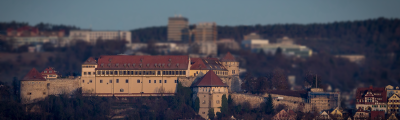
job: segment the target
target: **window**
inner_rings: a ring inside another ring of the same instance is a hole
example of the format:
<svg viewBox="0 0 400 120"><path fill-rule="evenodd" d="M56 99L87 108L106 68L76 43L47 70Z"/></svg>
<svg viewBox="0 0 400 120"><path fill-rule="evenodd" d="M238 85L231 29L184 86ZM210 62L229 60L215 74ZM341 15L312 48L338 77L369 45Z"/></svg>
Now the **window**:
<svg viewBox="0 0 400 120"><path fill-rule="evenodd" d="M164 80L164 83L167 83L167 80Z"/></svg>
<svg viewBox="0 0 400 120"><path fill-rule="evenodd" d="M88 82L92 83L92 80L91 80Z"/></svg>
<svg viewBox="0 0 400 120"><path fill-rule="evenodd" d="M109 83L112 83L112 80L109 80Z"/></svg>
<svg viewBox="0 0 400 120"><path fill-rule="evenodd" d="M31 95L33 93L29 92L28 91L27 95Z"/></svg>
<svg viewBox="0 0 400 120"><path fill-rule="evenodd" d="M372 98L368 98L367 101L368 102L372 102Z"/></svg>
<svg viewBox="0 0 400 120"><path fill-rule="evenodd" d="M122 75L123 74L122 71L119 71L119 75Z"/></svg>
<svg viewBox="0 0 400 120"><path fill-rule="evenodd" d="M165 71L163 71L162 73L164 76L165 72Z"/></svg>
<svg viewBox="0 0 400 120"><path fill-rule="evenodd" d="M203 100L202 104L206 104L206 102L207 101Z"/></svg>
<svg viewBox="0 0 400 120"><path fill-rule="evenodd" d="M182 71L179 71L179 75L182 75Z"/></svg>
<svg viewBox="0 0 400 120"><path fill-rule="evenodd" d="M52 73L52 71L49 71L49 73Z"/></svg>
<svg viewBox="0 0 400 120"><path fill-rule="evenodd" d="M119 79L116 79L116 83L119 83ZM110 81L110 83L111 83L111 82Z"/></svg>
<svg viewBox="0 0 400 120"><path fill-rule="evenodd" d="M84 75L87 75L86 71L85 73L84 71Z"/></svg>
<svg viewBox="0 0 400 120"><path fill-rule="evenodd" d="M105 73L105 71L102 71L102 75L106 74Z"/></svg>
<svg viewBox="0 0 400 120"><path fill-rule="evenodd" d="M118 71L114 71L114 74L117 75L118 75Z"/></svg>
<svg viewBox="0 0 400 120"><path fill-rule="evenodd" d="M232 70L232 74L235 74L235 70Z"/></svg>
<svg viewBox="0 0 400 120"><path fill-rule="evenodd" d="M129 83L129 81L130 80L126 79L126 83Z"/></svg>
<svg viewBox="0 0 400 120"><path fill-rule="evenodd" d="M151 80L149 80L149 83L151 83Z"/></svg>
<svg viewBox="0 0 400 120"><path fill-rule="evenodd" d="M46 95L46 92L43 92L43 95Z"/></svg>
<svg viewBox="0 0 400 120"><path fill-rule="evenodd" d="M160 75L161 72L159 71L157 71L157 75Z"/></svg>
<svg viewBox="0 0 400 120"><path fill-rule="evenodd" d="M44 71L44 73L47 73L47 71Z"/></svg>
<svg viewBox="0 0 400 120"><path fill-rule="evenodd" d="M120 89L120 92L124 92L124 89Z"/></svg>
<svg viewBox="0 0 400 120"><path fill-rule="evenodd" d="M220 101L218 100L215 102L218 104L220 104Z"/></svg>
<svg viewBox="0 0 400 120"><path fill-rule="evenodd" d="M100 83L103 83L103 80L100 80Z"/></svg>
<svg viewBox="0 0 400 120"><path fill-rule="evenodd" d="M109 75L109 71L106 71L106 75Z"/></svg>
<svg viewBox="0 0 400 120"><path fill-rule="evenodd" d="M126 75L126 71L123 71L123 75Z"/></svg>
<svg viewBox="0 0 400 120"><path fill-rule="evenodd" d="M156 80L154 80L154 83L156 83Z"/></svg>
<svg viewBox="0 0 400 120"><path fill-rule="evenodd" d="M159 80L159 83L162 83L162 80Z"/></svg>
<svg viewBox="0 0 400 120"><path fill-rule="evenodd" d="M101 71L97 71L97 74L100 75L101 73Z"/></svg>
<svg viewBox="0 0 400 120"><path fill-rule="evenodd" d="M186 73L186 71L183 71L184 76Z"/></svg>
<svg viewBox="0 0 400 120"><path fill-rule="evenodd" d="M137 83L140 83L140 80L137 80Z"/></svg>
<svg viewBox="0 0 400 120"><path fill-rule="evenodd" d="M174 80L175 83L177 83L177 80Z"/></svg>
<svg viewBox="0 0 400 120"><path fill-rule="evenodd" d="M110 71L110 75L113 75L114 72L112 71Z"/></svg>
<svg viewBox="0 0 400 120"><path fill-rule="evenodd" d="M135 71L135 75L138 75L138 73L139 72Z"/></svg>
<svg viewBox="0 0 400 120"><path fill-rule="evenodd" d="M202 114L205 114L205 112L202 112Z"/></svg>
<svg viewBox="0 0 400 120"><path fill-rule="evenodd" d="M88 72L88 75L91 75L91 72Z"/></svg>
<svg viewBox="0 0 400 120"><path fill-rule="evenodd" d="M83 81L82 79L82 83L85 83L84 79Z"/></svg>

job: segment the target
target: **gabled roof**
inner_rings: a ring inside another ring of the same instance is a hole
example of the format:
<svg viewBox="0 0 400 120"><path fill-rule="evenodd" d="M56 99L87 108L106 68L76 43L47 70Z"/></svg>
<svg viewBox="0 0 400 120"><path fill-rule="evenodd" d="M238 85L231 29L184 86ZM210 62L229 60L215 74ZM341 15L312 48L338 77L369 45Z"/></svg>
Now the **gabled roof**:
<svg viewBox="0 0 400 120"><path fill-rule="evenodd" d="M46 81L46 79L42 77L42 74L41 74L34 68L33 67L21 81Z"/></svg>
<svg viewBox="0 0 400 120"><path fill-rule="evenodd" d="M216 58L191 58L191 65L190 70L227 70L220 61Z"/></svg>
<svg viewBox="0 0 400 120"><path fill-rule="evenodd" d="M43 71L40 73L43 75L57 75L57 71L54 71L56 70L52 67L49 67L47 68ZM46 71L46 72L45 73L45 71ZM50 71L51 71L51 72L50 73Z"/></svg>
<svg viewBox="0 0 400 120"><path fill-rule="evenodd" d="M219 61L224 62L236 62L235 57L229 52Z"/></svg>
<svg viewBox="0 0 400 120"><path fill-rule="evenodd" d="M96 60L92 57L90 57L82 64L87 64L96 65L97 64Z"/></svg>
<svg viewBox="0 0 400 120"><path fill-rule="evenodd" d="M209 70L207 73L194 84L192 85L195 87L216 87L220 86L223 87L227 87L229 86L222 82L222 81L214 72L213 70Z"/></svg>
<svg viewBox="0 0 400 120"><path fill-rule="evenodd" d="M399 95L395 94L391 95L393 96L390 96L388 100L390 100L394 98L394 96L397 96L395 97L400 98Z"/></svg>
<svg viewBox="0 0 400 120"><path fill-rule="evenodd" d="M364 99L362 98L366 97L367 92L371 92L372 94L379 93L380 93L380 95L376 95L370 96L369 97L381 98L383 99L377 101L379 102L383 102L383 103L387 102L386 95L387 95L386 92L385 87L375 87L375 88L371 86L370 87L360 88L357 89L356 95L356 99Z"/></svg>
<svg viewBox="0 0 400 120"><path fill-rule="evenodd" d="M154 56L144 55L146 56L126 55L104 55L106 56L101 56L97 61L97 66L96 70L114 70L118 69L125 70L187 70L188 68L189 60L189 56L185 55L172 55Z"/></svg>

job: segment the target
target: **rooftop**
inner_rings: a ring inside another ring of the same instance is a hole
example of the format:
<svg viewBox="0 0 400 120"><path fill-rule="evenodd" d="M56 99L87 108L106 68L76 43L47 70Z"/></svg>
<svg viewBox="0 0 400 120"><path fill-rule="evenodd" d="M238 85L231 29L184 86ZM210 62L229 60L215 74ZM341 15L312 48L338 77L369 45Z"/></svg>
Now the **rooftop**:
<svg viewBox="0 0 400 120"><path fill-rule="evenodd" d="M146 55L142 56L128 55L106 55L100 57L97 62L98 67L95 69L100 70L113 70L117 69L138 70L188 70L189 58L187 55L172 55L154 56L150 56Z"/></svg>
<svg viewBox="0 0 400 120"><path fill-rule="evenodd" d="M218 86L223 87L227 87L229 86L222 82L222 80L213 72L215 71L211 70L209 71L201 78L194 84L192 85L195 87L220 87Z"/></svg>
<svg viewBox="0 0 400 120"><path fill-rule="evenodd" d="M46 81L46 79L42 77L42 73L41 75L35 68L32 68L21 81Z"/></svg>

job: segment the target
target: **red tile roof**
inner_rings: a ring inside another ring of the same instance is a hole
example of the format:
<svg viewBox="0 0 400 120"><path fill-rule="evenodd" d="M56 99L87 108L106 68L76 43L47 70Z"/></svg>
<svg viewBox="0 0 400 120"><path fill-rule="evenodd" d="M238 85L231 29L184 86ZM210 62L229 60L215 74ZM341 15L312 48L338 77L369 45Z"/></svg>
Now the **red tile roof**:
<svg viewBox="0 0 400 120"><path fill-rule="evenodd" d="M229 52L220 60L223 62L236 62L235 57Z"/></svg>
<svg viewBox="0 0 400 120"><path fill-rule="evenodd" d="M55 71L53 67L49 67L47 68L43 71L40 73L43 75L57 75L57 71ZM46 70L46 74L45 72ZM50 71L51 71L51 72L50 73Z"/></svg>
<svg viewBox="0 0 400 120"><path fill-rule="evenodd" d="M191 65L190 69L193 70L211 70L209 69L214 70L227 70L221 63L217 58L191 58Z"/></svg>
<svg viewBox="0 0 400 120"><path fill-rule="evenodd" d="M89 57L83 64L89 64L96 65L97 63L97 62L93 57Z"/></svg>
<svg viewBox="0 0 400 120"><path fill-rule="evenodd" d="M377 101L381 103L385 103L387 102L386 91L384 87L373 88L372 85L371 87L359 88L357 89L356 94L356 99L364 99L364 97L369 97L380 98L382 98ZM370 96L368 96L368 91L369 91L373 94ZM356 102L359 104L363 104L363 102ZM375 94L377 93L380 93L380 95Z"/></svg>
<svg viewBox="0 0 400 120"><path fill-rule="evenodd" d="M42 77L42 74L41 74L34 68L33 67L21 81L46 81L46 79Z"/></svg>
<svg viewBox="0 0 400 120"><path fill-rule="evenodd" d="M192 85L197 87L201 86L202 87L214 87L219 86L223 87L227 87L229 86L222 82L222 81L214 72L213 70L209 70L207 73L194 84Z"/></svg>
<svg viewBox="0 0 400 120"><path fill-rule="evenodd" d="M152 56L147 56L149 55L144 56L124 55L106 55L100 57L97 62L97 70L114 70L118 69L125 70L187 70L188 68L189 60L189 56L185 55L174 55Z"/></svg>

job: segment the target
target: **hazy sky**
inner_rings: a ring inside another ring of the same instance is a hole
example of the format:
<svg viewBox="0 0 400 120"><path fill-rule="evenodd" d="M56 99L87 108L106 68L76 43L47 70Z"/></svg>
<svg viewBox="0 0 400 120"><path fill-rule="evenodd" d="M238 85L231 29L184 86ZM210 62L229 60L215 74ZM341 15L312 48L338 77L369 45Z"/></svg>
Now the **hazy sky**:
<svg viewBox="0 0 400 120"><path fill-rule="evenodd" d="M167 25L168 17L173 16L176 14L181 14L189 19L190 24L194 24L200 22L215 22L219 25L244 25L265 24L288 23L300 23L304 24L311 23L324 23L337 21L362 20L379 17L394 18L400 18L400 0L386 0L382 1L374 0L297 0L290 1L286 0L281 1L253 0L255 1L241 0L162 0L158 1L152 0L0 0L0 22L8 22L13 20L21 22L28 22L32 25L42 22L56 24L74 25L81 28L91 28L95 30L127 30L145 27Z"/></svg>

